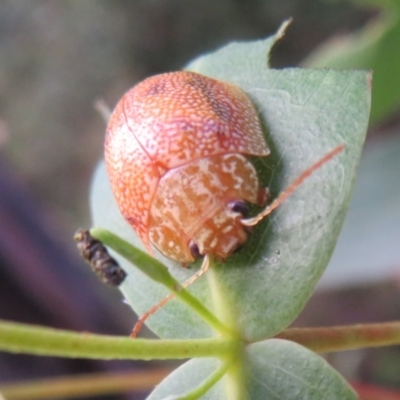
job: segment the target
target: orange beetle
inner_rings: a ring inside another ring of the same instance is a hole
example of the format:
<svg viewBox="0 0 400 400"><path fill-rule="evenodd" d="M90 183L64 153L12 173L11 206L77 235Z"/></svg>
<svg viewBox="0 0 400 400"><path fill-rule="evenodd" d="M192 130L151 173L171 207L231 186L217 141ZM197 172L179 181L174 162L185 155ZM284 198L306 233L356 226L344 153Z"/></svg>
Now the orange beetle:
<svg viewBox="0 0 400 400"><path fill-rule="evenodd" d="M234 84L213 79L193 72L182 71L163 74L148 78L131 89L118 103L110 119L105 140L105 157L108 174L114 195L122 214L135 230L147 248L151 252L150 242L165 256L182 263L191 263L196 257L205 256L201 269L182 286L188 286L208 269L210 255L224 260L246 241L249 227L255 225L279 205L313 172L343 149L343 145L337 147L308 169L279 196L257 216L246 219L247 202L262 205L267 201L267 190L261 187L254 167L244 155L267 156L269 152L256 109L246 94ZM146 319L175 295L171 294L140 318L131 335L135 336Z"/></svg>
<svg viewBox="0 0 400 400"><path fill-rule="evenodd" d="M196 256L211 254L225 260L235 249L247 240L246 230L240 220L246 210L246 202L263 205L266 199L265 190L260 188L257 174L253 166L243 155L267 156L269 152L255 108L245 93L235 85L190 72L183 71L154 76L140 83L128 92L117 105L108 125L105 143L105 154L108 173L114 194L122 214L133 227L149 250L150 242L162 253L170 258L183 263L193 262Z"/></svg>

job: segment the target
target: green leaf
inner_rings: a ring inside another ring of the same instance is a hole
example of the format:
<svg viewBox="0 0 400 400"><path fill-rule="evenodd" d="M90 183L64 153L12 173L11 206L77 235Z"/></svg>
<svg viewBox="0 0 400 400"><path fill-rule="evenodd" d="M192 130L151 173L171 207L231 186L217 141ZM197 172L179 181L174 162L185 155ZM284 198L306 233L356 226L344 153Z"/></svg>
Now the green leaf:
<svg viewBox="0 0 400 400"><path fill-rule="evenodd" d="M246 351L245 362L243 367L247 374L246 389L250 400L289 400L296 399L319 400L352 400L358 398L354 392L340 375L332 368L321 357L299 345L292 342L277 339L273 339L249 345ZM214 359L197 359L188 362L173 372L153 391L147 400L159 400L178 395L183 395L202 383L219 366L219 361ZM226 399L225 391L227 383L222 380L215 385L211 390L201 397L202 400L221 400Z"/></svg>
<svg viewBox="0 0 400 400"><path fill-rule="evenodd" d="M381 12L378 17L370 21L361 29L353 33L332 38L323 43L318 47L302 62L303 66L314 68L335 68L339 69L362 68L368 68L374 70L374 85L372 93L371 124L377 124L398 109L400 105L400 54L398 50L400 41L400 1L381 0L357 1L352 1L361 7L379 8Z"/></svg>
<svg viewBox="0 0 400 400"><path fill-rule="evenodd" d="M266 139L271 149L271 155L265 158L253 159L263 186L270 187L273 199L305 170L338 144L346 143L345 151L313 174L287 201L256 227L244 247L225 262L213 266L216 285L209 286L204 276L189 288L210 309L227 311L234 316L237 328L247 341L261 340L278 333L295 319L312 293L330 258L347 209L368 122L371 77L369 72L295 69L275 70L267 69L267 54L274 40L268 39L264 41L234 44L196 60L188 66L192 70L236 83L248 93L258 108L265 130ZM213 334L209 327L186 306L174 300L148 320L148 326L160 336L185 338L209 336ZM95 225L106 228L143 249L133 231L121 217L114 203L103 167L96 172L92 193L92 207ZM139 314L145 312L167 294L166 290L150 280L126 262L121 261L128 276L121 288L128 301ZM172 275L180 281L184 281L193 274L194 268L187 269L157 253L157 257L167 265Z"/></svg>

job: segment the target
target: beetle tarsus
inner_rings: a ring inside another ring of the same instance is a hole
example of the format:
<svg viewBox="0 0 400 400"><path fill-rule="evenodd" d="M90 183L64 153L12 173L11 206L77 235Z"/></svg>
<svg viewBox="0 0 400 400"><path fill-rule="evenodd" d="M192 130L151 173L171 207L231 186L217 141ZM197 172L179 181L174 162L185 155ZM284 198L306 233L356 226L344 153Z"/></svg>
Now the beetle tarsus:
<svg viewBox="0 0 400 400"><path fill-rule="evenodd" d="M140 317L134 327L130 336L132 338L138 337L137 336L146 320L152 315L154 314L161 308L171 300L176 297L175 293L171 293L163 299ZM205 255L201 267L195 274L182 284L182 288L186 288L196 281L200 277L207 272L210 264L210 260L208 255Z"/></svg>
<svg viewBox="0 0 400 400"><path fill-rule="evenodd" d="M135 338L137 336L141 329L144 323L147 319L161 308L169 301L175 297L175 293L171 293L168 295L157 304L154 306L140 317L134 327L131 334L130 335L131 338Z"/></svg>

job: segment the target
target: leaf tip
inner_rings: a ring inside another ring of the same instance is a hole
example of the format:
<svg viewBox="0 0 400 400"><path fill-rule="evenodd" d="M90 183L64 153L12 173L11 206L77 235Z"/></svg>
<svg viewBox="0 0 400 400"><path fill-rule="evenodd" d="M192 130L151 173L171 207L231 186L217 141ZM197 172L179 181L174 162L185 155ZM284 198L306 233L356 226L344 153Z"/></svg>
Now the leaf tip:
<svg viewBox="0 0 400 400"><path fill-rule="evenodd" d="M273 43L268 53L268 58L270 58L272 50L276 43L284 37L287 29L292 22L294 18L290 18L286 20L281 24L276 33L273 37ZM270 62L267 63L270 64Z"/></svg>
<svg viewBox="0 0 400 400"><path fill-rule="evenodd" d="M277 41L283 38L289 25L293 22L293 18L291 16L290 18L284 21L279 28L275 36L276 40Z"/></svg>

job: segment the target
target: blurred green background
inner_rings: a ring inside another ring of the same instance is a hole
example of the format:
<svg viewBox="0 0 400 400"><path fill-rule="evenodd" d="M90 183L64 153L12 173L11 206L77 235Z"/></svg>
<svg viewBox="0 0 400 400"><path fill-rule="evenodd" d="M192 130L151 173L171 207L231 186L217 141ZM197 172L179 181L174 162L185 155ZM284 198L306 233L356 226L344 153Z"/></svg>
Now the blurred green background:
<svg viewBox="0 0 400 400"><path fill-rule="evenodd" d="M74 329L127 334L134 318L116 293L99 285L76 256L72 236L77 227L90 227L88 196L93 169L101 158L105 124L94 108L95 100L102 99L112 108L125 91L143 78L156 73L180 69L195 56L215 49L230 41L258 39L272 34L286 18L293 17L294 21L282 41L273 51L272 66L278 68L300 65L345 68L371 68L375 70L371 128L355 194L355 204L351 209L339 247L320 289L295 324L300 325L327 325L400 319L400 297L398 285L400 266L400 140L400 31L398 19L400 1L368 1L350 2L307 0L207 0L199 1L177 0L73 0L67 1L33 0L2 0L0 4L0 180L0 237L0 317ZM400 389L400 350L393 348L336 354L328 358L351 380ZM0 354L0 381L115 368L102 365L68 365L33 370L9 366L14 358ZM32 358L20 358L21 362L38 363ZM124 369L134 365L126 363L115 367ZM74 315L77 307L82 307L81 315ZM65 278L66 269L72 272Z"/></svg>

